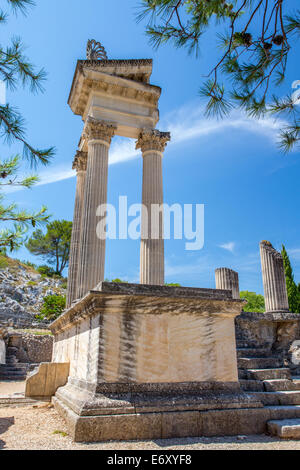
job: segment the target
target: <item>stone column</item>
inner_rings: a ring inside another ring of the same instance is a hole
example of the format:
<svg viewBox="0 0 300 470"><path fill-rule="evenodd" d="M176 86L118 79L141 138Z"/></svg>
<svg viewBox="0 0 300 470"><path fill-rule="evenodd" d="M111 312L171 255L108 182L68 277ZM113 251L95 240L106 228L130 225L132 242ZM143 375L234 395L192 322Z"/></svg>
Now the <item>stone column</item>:
<svg viewBox="0 0 300 470"><path fill-rule="evenodd" d="M216 289L231 290L232 292L233 299L240 299L239 284L239 278L238 273L228 268L219 268L215 270Z"/></svg>
<svg viewBox="0 0 300 470"><path fill-rule="evenodd" d="M164 149L167 143L170 139L170 133L156 130L144 130L141 134L137 142L136 148L142 150L143 160L142 216L141 229L140 271L140 284L160 285L164 285L164 251L163 228L163 212L156 209L163 204L162 158Z"/></svg>
<svg viewBox="0 0 300 470"><path fill-rule="evenodd" d="M73 162L73 169L75 169L77 173L77 177L75 201L73 220L72 233L69 264L68 277L67 302L67 308L71 306L72 302L77 298L77 281L78 267L80 263L79 257L82 213L86 172L87 164L87 152L78 151Z"/></svg>
<svg viewBox="0 0 300 470"><path fill-rule="evenodd" d="M7 338L7 334L8 334L6 329L0 326L0 365L6 363L6 346L5 339Z"/></svg>
<svg viewBox="0 0 300 470"><path fill-rule="evenodd" d="M82 212L82 223L80 245L80 251L77 283L78 287L77 293L79 298L83 297L86 293L104 279L105 255L105 239L99 239L96 232L97 224L100 221L96 214L98 206L102 205L106 205L107 201L108 154L111 140L115 132L116 126L89 117L86 123L83 136L88 141L88 156L86 176L84 200Z"/></svg>
<svg viewBox="0 0 300 470"><path fill-rule="evenodd" d="M263 281L266 313L275 312L288 312L289 308L287 292L283 259L281 254L273 248L272 244L268 241L262 241L260 244L260 251Z"/></svg>

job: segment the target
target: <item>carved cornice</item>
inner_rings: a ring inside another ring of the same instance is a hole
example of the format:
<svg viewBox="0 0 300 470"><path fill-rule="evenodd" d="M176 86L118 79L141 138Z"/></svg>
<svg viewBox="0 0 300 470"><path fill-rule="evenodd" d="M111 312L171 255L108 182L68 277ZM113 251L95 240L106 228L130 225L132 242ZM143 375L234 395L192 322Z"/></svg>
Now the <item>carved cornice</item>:
<svg viewBox="0 0 300 470"><path fill-rule="evenodd" d="M169 132L161 132L155 129L153 130L143 130L140 135L136 143L136 149L141 149L143 153L147 151L155 150L160 152L164 151L168 141L170 141L171 137Z"/></svg>
<svg viewBox="0 0 300 470"><path fill-rule="evenodd" d="M94 91L103 94L134 101L147 105L152 108L156 109L161 92L161 87L148 84L152 70L152 60L92 60L82 61L78 61L68 102L71 108L75 114L83 116L86 108L90 93Z"/></svg>
<svg viewBox="0 0 300 470"><path fill-rule="evenodd" d="M75 114L79 115L83 115L86 107L87 99L91 91L104 93L107 95L118 98L124 98L135 101L142 104L146 104L156 109L158 100L161 92L155 93L146 91L119 85L114 83L110 83L105 81L98 81L90 79L85 79L83 83L82 90L80 97L78 100L75 112Z"/></svg>
<svg viewBox="0 0 300 470"><path fill-rule="evenodd" d="M84 128L83 137L89 141L94 140L101 140L106 142L110 144L113 137L117 128L115 124L102 121L98 121L98 120L91 117L88 117Z"/></svg>
<svg viewBox="0 0 300 470"><path fill-rule="evenodd" d="M180 314L193 313L204 316L211 315L219 317L223 317L232 318L240 314L244 304L244 300L232 299L231 291L210 289L179 288L160 286L151 286L128 284L115 285L112 283L103 282L97 287L98 291L91 291L83 298L72 306L49 326L53 334L57 334L69 329L86 318L93 316L100 313L105 314L119 314L125 312L131 315L138 315L142 313L148 315L168 313L173 316Z"/></svg>
<svg viewBox="0 0 300 470"><path fill-rule="evenodd" d="M72 169L78 171L76 172L82 171L86 171L87 167L87 152L81 151L77 151L76 155L73 162Z"/></svg>

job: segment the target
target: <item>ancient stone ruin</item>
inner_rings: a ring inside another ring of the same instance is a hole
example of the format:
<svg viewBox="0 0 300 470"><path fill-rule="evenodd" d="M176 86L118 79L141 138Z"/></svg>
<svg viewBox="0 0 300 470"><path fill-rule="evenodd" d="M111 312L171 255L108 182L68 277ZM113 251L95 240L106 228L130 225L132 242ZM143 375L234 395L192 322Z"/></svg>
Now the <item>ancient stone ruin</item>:
<svg viewBox="0 0 300 470"><path fill-rule="evenodd" d="M83 118L83 130L73 166L77 171L77 180L68 289L68 308L50 327L54 336L52 363L27 380L27 395L54 395L52 402L68 423L70 435L77 441L125 440L193 436L252 434L281 429L276 419L300 417L300 409L293 405L300 404L300 387L291 376L289 347L299 336L298 316L289 312L281 260L266 241L261 244L262 267L267 309L265 314L240 314L244 304L239 295L238 273L226 268L216 269L216 289L208 289L164 286L164 260L163 219L159 220L158 238L145 238L141 237L140 284L117 284L104 282L105 240L98 238L96 232L96 211L99 204L107 204L108 155L112 138L116 135L135 138L143 158L143 180L142 201L146 207L163 202L162 181L162 158L165 147L171 136L154 128L158 121L158 105L161 89L151 84L152 60L109 60L101 47L89 42L87 60L78 60L69 98L71 110ZM141 221L150 227L154 223L149 216Z"/></svg>

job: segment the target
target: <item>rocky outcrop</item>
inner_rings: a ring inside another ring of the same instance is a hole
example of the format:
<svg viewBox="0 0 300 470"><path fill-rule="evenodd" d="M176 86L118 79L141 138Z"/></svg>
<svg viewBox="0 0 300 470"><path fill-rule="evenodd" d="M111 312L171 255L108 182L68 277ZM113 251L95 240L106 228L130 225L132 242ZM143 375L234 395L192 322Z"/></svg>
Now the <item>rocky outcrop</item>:
<svg viewBox="0 0 300 470"><path fill-rule="evenodd" d="M36 320L35 316L39 313L43 304L43 300L45 296L54 294L65 295L66 292L63 280L43 277L31 268L27 268L20 264L12 268L10 267L0 270L0 325L10 327L19 328L46 327L48 324L42 324Z"/></svg>

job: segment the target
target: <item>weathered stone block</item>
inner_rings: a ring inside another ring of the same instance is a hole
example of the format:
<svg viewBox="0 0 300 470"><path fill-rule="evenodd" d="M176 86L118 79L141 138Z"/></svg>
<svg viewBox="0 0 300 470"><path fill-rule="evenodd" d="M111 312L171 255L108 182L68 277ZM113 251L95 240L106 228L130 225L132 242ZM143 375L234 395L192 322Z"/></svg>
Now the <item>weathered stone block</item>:
<svg viewBox="0 0 300 470"><path fill-rule="evenodd" d="M41 363L37 371L27 378L26 382L25 397L50 397L54 395L58 388L66 384L68 378L69 372L69 363Z"/></svg>

